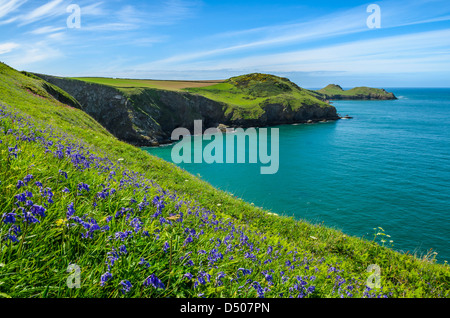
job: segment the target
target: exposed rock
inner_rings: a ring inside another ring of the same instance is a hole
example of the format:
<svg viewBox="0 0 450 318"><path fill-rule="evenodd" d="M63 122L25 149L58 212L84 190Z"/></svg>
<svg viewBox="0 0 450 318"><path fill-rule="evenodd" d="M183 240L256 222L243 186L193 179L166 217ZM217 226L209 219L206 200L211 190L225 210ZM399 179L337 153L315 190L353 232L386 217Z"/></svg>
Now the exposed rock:
<svg viewBox="0 0 450 318"><path fill-rule="evenodd" d="M302 106L297 110L293 110L288 106L276 103L267 103L262 106L263 114L256 119L234 118L234 110L229 111L227 104L209 99L200 95L184 92L145 88L139 89L139 93L127 94L114 87L65 78L39 74L34 74L46 81L59 87L77 100L83 110L89 114L120 140L139 146L154 146L172 142L171 137L172 132L175 128L182 127L186 128L193 132L194 120L203 120L203 128L217 127L221 130L230 127L259 127L283 124L314 122L322 120L336 120L340 118L333 106L324 107L318 104L310 104ZM278 89L287 89L281 85Z"/></svg>

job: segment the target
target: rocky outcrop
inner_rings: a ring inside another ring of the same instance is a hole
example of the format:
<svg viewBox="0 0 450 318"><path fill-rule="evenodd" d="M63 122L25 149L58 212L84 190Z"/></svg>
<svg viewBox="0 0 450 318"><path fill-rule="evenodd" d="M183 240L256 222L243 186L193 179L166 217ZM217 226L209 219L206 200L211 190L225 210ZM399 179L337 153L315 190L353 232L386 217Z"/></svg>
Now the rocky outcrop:
<svg viewBox="0 0 450 318"><path fill-rule="evenodd" d="M80 108L90 115L120 140L139 146L153 146L171 142L171 134L174 129L180 127L186 128L193 132L194 120L203 120L203 128L217 127L221 124L231 127L258 127L282 124L303 123L310 121L316 122L326 120L335 120L340 119L333 106L324 107L320 105L309 104L296 110L284 105L267 103L262 106L263 111L262 115L255 119L235 118L233 111L227 104L209 99L200 95L184 92L145 88L134 90L130 94L113 87L53 76L38 74L34 74L52 84L57 86L75 98L80 103Z"/></svg>

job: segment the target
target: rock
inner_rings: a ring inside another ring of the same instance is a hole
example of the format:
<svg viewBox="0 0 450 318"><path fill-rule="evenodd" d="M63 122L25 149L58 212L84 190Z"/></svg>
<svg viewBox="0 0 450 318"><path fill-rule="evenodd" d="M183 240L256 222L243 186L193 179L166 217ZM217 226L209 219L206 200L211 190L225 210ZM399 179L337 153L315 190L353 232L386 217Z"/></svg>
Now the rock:
<svg viewBox="0 0 450 318"><path fill-rule="evenodd" d="M125 93L114 87L65 78L39 74L35 75L67 92L79 102L79 107L91 116L119 139L128 143L138 146L153 146L172 142L171 135L174 129L181 127L186 128L193 134L194 120L203 120L202 128L216 127L224 133L228 127L261 127L284 124L303 123L311 123L323 120L340 120L335 107L324 103L319 100L315 103L308 103L296 110L283 104L267 102L262 104L262 113L256 118L249 118L235 115L236 109L222 102L212 100L200 95L187 92L173 91L145 88L141 89L135 94ZM283 90L287 88L281 86L277 89Z"/></svg>

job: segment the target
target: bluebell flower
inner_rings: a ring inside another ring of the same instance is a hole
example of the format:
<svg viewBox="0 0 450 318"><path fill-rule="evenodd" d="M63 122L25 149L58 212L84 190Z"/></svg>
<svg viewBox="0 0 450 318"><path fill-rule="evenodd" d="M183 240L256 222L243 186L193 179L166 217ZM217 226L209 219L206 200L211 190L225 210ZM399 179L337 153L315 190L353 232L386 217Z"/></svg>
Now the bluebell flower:
<svg viewBox="0 0 450 318"><path fill-rule="evenodd" d="M24 181L26 185L34 178L32 174L31 176L30 174L24 177Z"/></svg>
<svg viewBox="0 0 450 318"><path fill-rule="evenodd" d="M132 284L127 280L123 280L125 281L121 281L120 284L121 284L123 288L121 290L122 293L125 294L129 292L131 290L132 286Z"/></svg>
<svg viewBox="0 0 450 318"><path fill-rule="evenodd" d="M121 245L119 248L119 252L122 254L126 254L128 253L125 245Z"/></svg>
<svg viewBox="0 0 450 318"><path fill-rule="evenodd" d="M216 283L218 286L222 286L223 284L224 283L220 280L226 276L226 274L222 271L220 272L219 272L216 278Z"/></svg>
<svg viewBox="0 0 450 318"><path fill-rule="evenodd" d="M192 274L188 272L189 273L184 274L183 277L188 279L189 280L193 278L193 275Z"/></svg>
<svg viewBox="0 0 450 318"><path fill-rule="evenodd" d="M112 274L108 272L107 272L101 276L101 281L100 285L103 286L105 285L107 281L108 281L112 278Z"/></svg>
<svg viewBox="0 0 450 318"><path fill-rule="evenodd" d="M59 170L59 172L63 177L64 175L65 179L68 179L68 176L66 172L61 170Z"/></svg>
<svg viewBox="0 0 450 318"><path fill-rule="evenodd" d="M143 284L145 287L152 286L156 289L160 288L161 289L165 289L165 287L161 280L154 274L153 274L146 278Z"/></svg>
<svg viewBox="0 0 450 318"><path fill-rule="evenodd" d="M13 224L16 222L15 216L16 218L16 213L11 212L9 213L3 214L3 222L6 224L10 223Z"/></svg>
<svg viewBox="0 0 450 318"><path fill-rule="evenodd" d="M74 202L70 203L67 209L67 211L66 215L67 219L68 219L75 214L74 203L72 203Z"/></svg>
<svg viewBox="0 0 450 318"><path fill-rule="evenodd" d="M151 266L144 258L141 258L139 264L140 265L144 265L148 268Z"/></svg>
<svg viewBox="0 0 450 318"><path fill-rule="evenodd" d="M166 252L170 247L167 241L164 243L164 252Z"/></svg>

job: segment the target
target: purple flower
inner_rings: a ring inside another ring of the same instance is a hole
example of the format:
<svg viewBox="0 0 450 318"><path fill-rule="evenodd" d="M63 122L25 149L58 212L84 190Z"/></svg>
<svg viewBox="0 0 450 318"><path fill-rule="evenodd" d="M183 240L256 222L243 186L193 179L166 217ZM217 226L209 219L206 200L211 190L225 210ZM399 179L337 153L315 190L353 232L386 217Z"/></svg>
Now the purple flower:
<svg viewBox="0 0 450 318"><path fill-rule="evenodd" d="M46 209L41 206L37 205L33 205L30 210L30 212L34 215L38 215L42 217L45 217L45 213Z"/></svg>
<svg viewBox="0 0 450 318"><path fill-rule="evenodd" d="M13 224L16 222L15 216L16 218L16 213L10 212L12 213L9 213L3 214L3 222L6 224L10 223Z"/></svg>
<svg viewBox="0 0 450 318"><path fill-rule="evenodd" d="M251 270L243 268L239 268L237 272L238 274L238 278L239 276L239 272L240 270L245 277L245 275L249 275L251 274Z"/></svg>
<svg viewBox="0 0 450 318"><path fill-rule="evenodd" d="M144 258L141 258L139 264L140 265L144 265L148 268L151 266Z"/></svg>
<svg viewBox="0 0 450 318"><path fill-rule="evenodd" d="M59 173L63 176L66 178L64 179L68 179L68 177L67 173L61 170L59 170Z"/></svg>
<svg viewBox="0 0 450 318"><path fill-rule="evenodd" d="M126 254L128 253L125 245L123 245L119 247L119 252L122 254Z"/></svg>
<svg viewBox="0 0 450 318"><path fill-rule="evenodd" d="M164 252L166 252L170 247L168 243L169 242L165 242L164 247Z"/></svg>
<svg viewBox="0 0 450 318"><path fill-rule="evenodd" d="M101 276L101 286L104 286L108 280L109 281L112 277L112 274L108 272L107 272Z"/></svg>
<svg viewBox="0 0 450 318"><path fill-rule="evenodd" d="M67 209L67 211L66 216L68 220L71 216L73 216L75 212L74 206L74 203L72 203L74 202L70 203Z"/></svg>
<svg viewBox="0 0 450 318"><path fill-rule="evenodd" d="M152 286L156 289L161 288L161 289L165 289L165 287L161 280L154 274L153 274L146 278L143 284L145 287Z"/></svg>
<svg viewBox="0 0 450 318"><path fill-rule="evenodd" d="M189 280L193 278L193 275L192 274L188 272L189 273L184 274L183 277L187 278Z"/></svg>
<svg viewBox="0 0 450 318"><path fill-rule="evenodd" d="M90 191L89 185L88 185L84 183L80 183L79 185L78 183L78 191L81 192L84 190L88 192Z"/></svg>
<svg viewBox="0 0 450 318"><path fill-rule="evenodd" d="M26 175L28 176L25 176L24 180L25 184L28 184L31 179L35 178L31 175Z"/></svg>
<svg viewBox="0 0 450 318"><path fill-rule="evenodd" d="M25 183L21 180L19 180L16 186L18 190L19 188L20 190L20 188L25 186Z"/></svg>
<svg viewBox="0 0 450 318"><path fill-rule="evenodd" d="M132 284L127 280L123 280L125 281L121 281L120 284L124 287L121 290L122 293L124 294L128 293L131 289L132 288Z"/></svg>

